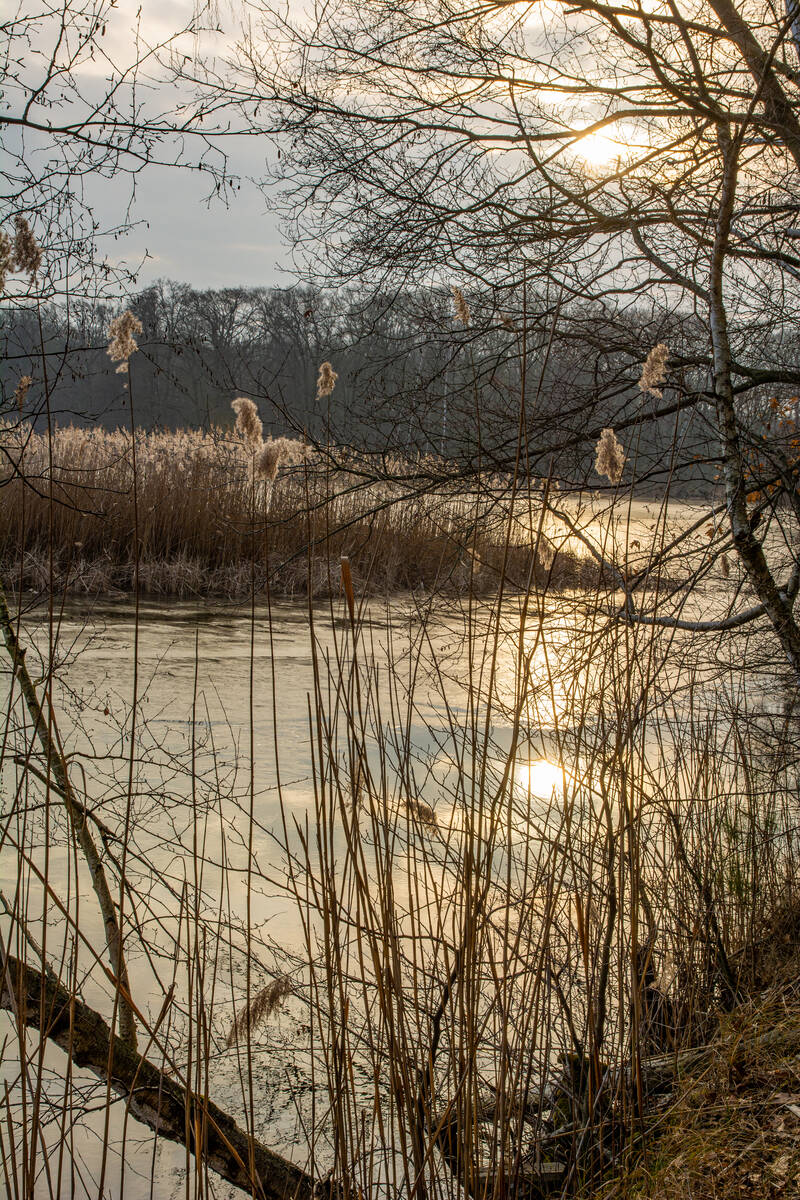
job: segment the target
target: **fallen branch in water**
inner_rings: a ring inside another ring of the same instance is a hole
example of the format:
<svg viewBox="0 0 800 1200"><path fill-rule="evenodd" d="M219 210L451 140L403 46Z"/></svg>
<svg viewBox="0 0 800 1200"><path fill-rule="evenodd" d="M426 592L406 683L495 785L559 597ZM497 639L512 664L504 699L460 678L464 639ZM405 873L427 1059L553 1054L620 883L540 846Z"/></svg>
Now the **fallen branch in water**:
<svg viewBox="0 0 800 1200"><path fill-rule="evenodd" d="M0 1008L10 1011L20 1023L41 1030L43 1034L70 1055L73 1064L91 1071L125 1098L131 1114L162 1136L185 1146L203 1163L229 1182L264 1200L310 1200L316 1194L311 1176L249 1136L225 1111L169 1076L114 1035L101 1016L58 983L9 955L0 964Z"/></svg>

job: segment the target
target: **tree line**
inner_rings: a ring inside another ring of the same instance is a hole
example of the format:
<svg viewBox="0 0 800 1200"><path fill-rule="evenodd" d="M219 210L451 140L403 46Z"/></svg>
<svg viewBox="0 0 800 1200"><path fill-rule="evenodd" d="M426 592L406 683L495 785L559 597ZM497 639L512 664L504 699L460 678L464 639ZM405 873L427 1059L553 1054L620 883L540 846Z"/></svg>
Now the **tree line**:
<svg viewBox="0 0 800 1200"><path fill-rule="evenodd" d="M605 316L587 303L562 306L556 326L534 287L511 298L486 289L465 299L467 324L458 319L451 288L438 287L383 294L362 286L332 290L319 287L197 289L174 280L161 280L133 294L126 305L142 324L136 368L136 423L147 429L228 427L231 423L231 399L241 394L257 400L268 434L304 436L314 443L404 458L437 455L467 468L506 473L514 468L521 404L525 413L525 456L532 475L550 472L567 485L601 485L593 468L595 443L603 426L635 431L639 490L657 493L668 482L678 495L708 495L717 474L707 382L709 367L703 325L641 307L623 315ZM117 427L128 423L125 397L107 354L108 327L119 307L107 301L6 308L2 373L5 412L17 414L14 397L20 377L31 377L26 416L44 422L42 345L58 389L49 406L56 422ZM669 335L674 359L682 360L665 398L644 397L637 381L654 338ZM323 361L333 361L339 377L333 395L322 398L316 392L317 371ZM764 388L750 397L754 421L764 409ZM683 448L679 462L671 452L677 438Z"/></svg>

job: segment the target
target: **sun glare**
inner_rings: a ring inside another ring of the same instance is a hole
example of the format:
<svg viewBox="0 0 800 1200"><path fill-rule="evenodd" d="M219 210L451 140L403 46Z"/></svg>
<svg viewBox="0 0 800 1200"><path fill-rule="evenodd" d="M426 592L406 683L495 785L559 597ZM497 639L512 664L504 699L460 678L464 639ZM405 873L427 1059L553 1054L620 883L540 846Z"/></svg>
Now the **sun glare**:
<svg viewBox="0 0 800 1200"><path fill-rule="evenodd" d="M563 768L543 758L520 764L515 773L515 782L524 792L541 799L551 799L554 793L562 794L564 785Z"/></svg>
<svg viewBox="0 0 800 1200"><path fill-rule="evenodd" d="M570 145L570 152L584 161L587 166L596 168L613 167L619 162L629 163L635 152L647 151L649 140L645 132L628 122L619 122L605 129L579 136Z"/></svg>
<svg viewBox="0 0 800 1200"><path fill-rule="evenodd" d="M574 148L577 155L593 166L601 166L610 165L630 148L628 145L603 133L596 132L579 139Z"/></svg>

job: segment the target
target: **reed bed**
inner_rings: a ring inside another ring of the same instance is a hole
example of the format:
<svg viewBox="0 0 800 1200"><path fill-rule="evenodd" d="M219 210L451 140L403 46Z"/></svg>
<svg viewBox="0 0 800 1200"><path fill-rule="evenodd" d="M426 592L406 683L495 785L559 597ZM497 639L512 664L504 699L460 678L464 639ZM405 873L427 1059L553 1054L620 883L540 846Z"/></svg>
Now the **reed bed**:
<svg viewBox="0 0 800 1200"><path fill-rule="evenodd" d="M329 1171L342 1195L521 1197L593 1195L603 1179L642 1150L642 1116L659 1112L686 1055L699 1052L744 999L755 947L776 910L797 903L800 833L792 718L743 693L735 670L722 680L701 663L700 643L567 615L550 596L474 608L466 616L467 650L456 678L430 651L439 715L427 754L396 664L397 697L387 713L369 669L368 635L355 621L315 699L315 734L319 747L313 819L299 850L288 841L289 881L308 929L308 994L324 1059L325 1100L316 1146L319 1172ZM367 1061L373 1096L353 1065Z"/></svg>
<svg viewBox="0 0 800 1200"><path fill-rule="evenodd" d="M314 764L302 806L281 773L275 786L278 817L270 824L253 774L257 757L274 755L290 778L292 754L275 715L274 747L258 732L253 713L266 687L253 665L274 638L253 620L250 659L224 666L227 704L236 674L246 677L233 729L207 722L195 681L182 755L146 704L71 691L69 670L58 687L59 663L70 638L48 614L37 639L49 696L72 715L37 752L21 697L12 692L0 762L9 785L5 852L19 855L21 886L9 902L13 955L43 976L47 963L110 1019L116 1002L100 957L88 871L59 869L55 855L70 856L72 837L60 794L46 782L61 757L96 835L124 929L141 1048L168 1088L198 1097L195 1119L209 1122L209 1097L237 1120L249 1178L200 1136L177 1166L164 1141L187 1139L186 1128L156 1121L157 1179L180 1169L198 1195L225 1165L246 1196L361 1197L503 1200L590 1194L637 1157L686 1054L704 1053L770 967L760 947L776 911L796 898L800 849L795 715L742 686L743 643L724 672L719 642L702 655L698 638L609 618L600 589L577 604L541 583L520 594L468 595L446 608L413 595L385 613L350 580L342 597L308 612L314 665L307 712ZM35 1160L43 1127L51 1149L61 1138L69 1168L84 1161L83 1114L113 1111L104 1085L49 1073L43 1057L29 1068L43 1116L26 1108L25 1087L13 1082L0 1107L0 1157ZM142 1143L134 1110L103 1132L103 1152L115 1150L115 1182ZM259 1175L261 1146L291 1158L298 1186ZM262 918L267 894L292 911L295 937ZM298 681L285 677L271 655L271 703L277 713ZM39 876L68 898L62 910L38 913ZM13 1077L21 1039L11 1038L3 1065ZM14 1009L35 1024L39 999ZM109 1058L98 1050L93 1070L103 1080Z"/></svg>
<svg viewBox="0 0 800 1200"><path fill-rule="evenodd" d="M503 574L508 586L525 587L534 573L561 588L593 585L597 568L570 549L548 544L547 552L533 553L528 527L517 522L509 545L496 504L480 504L450 490L421 494L402 478L412 464L394 464L388 482L365 481L363 471L329 467L328 460L301 449L301 464L282 468L274 479L259 479L253 453L228 429L137 432L134 443L126 431L60 427L49 438L25 426L7 427L0 432L5 457L0 472L3 502L0 514L0 565L7 579L18 587L95 594L131 591L134 585L137 529L139 589L157 595L243 597L269 588L274 596L327 595L339 589L339 559L346 556L361 593L384 594L417 588L493 592ZM134 478L138 511L134 520Z"/></svg>

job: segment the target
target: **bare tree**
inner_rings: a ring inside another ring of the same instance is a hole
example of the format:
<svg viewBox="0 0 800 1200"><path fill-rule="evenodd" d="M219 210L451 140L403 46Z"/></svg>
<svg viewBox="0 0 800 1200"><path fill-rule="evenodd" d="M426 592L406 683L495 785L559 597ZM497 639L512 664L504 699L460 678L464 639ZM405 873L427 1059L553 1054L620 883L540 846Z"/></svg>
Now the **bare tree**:
<svg viewBox="0 0 800 1200"><path fill-rule="evenodd" d="M22 1L2 21L4 95L0 121L6 158L3 171L3 220L20 214L30 222L45 253L46 273L38 278L40 295L76 298L83 290L92 298L100 289L129 288L139 264L122 265L107 256L106 245L131 226L131 206L137 178L146 167L160 165L206 172L210 192L222 192L226 186L226 156L208 135L201 112L178 92L159 87L167 79L160 61L173 53L188 53L208 27L209 10L202 4L184 25L170 30L165 38L150 40L139 11L132 19L107 0L66 0L53 4ZM118 208L105 228L95 214L98 189L114 180Z"/></svg>
<svg viewBox="0 0 800 1200"><path fill-rule="evenodd" d="M606 426L625 441L626 482L690 481L698 459L719 470L723 495L712 523L724 516L729 538L715 540L711 558L734 548L755 602L712 625L729 631L759 617L768 619L795 676L800 672L800 628L794 615L797 463L791 395L797 388L797 186L800 140L796 6L708 4L476 4L466 9L432 0L408 6L382 0L366 5L342 2L294 19L281 8L260 4L262 28L247 32L227 73L194 75L198 83L239 106L248 121L282 135L282 163L276 163L297 244L317 270L323 262L333 279L455 284L466 292L476 329L516 326L512 354L527 361L525 460L534 474L572 445L592 481L590 450ZM547 357L556 367L571 346L586 364L581 386L554 409L547 402L548 376L535 369ZM483 464L508 470L520 453L512 420L500 432L486 420L479 445ZM673 449L642 462L637 450L657 423L673 423ZM651 349L666 342L665 371L636 386ZM674 622L678 616L638 610L627 586L626 617ZM629 564L616 564L620 581L631 577Z"/></svg>

